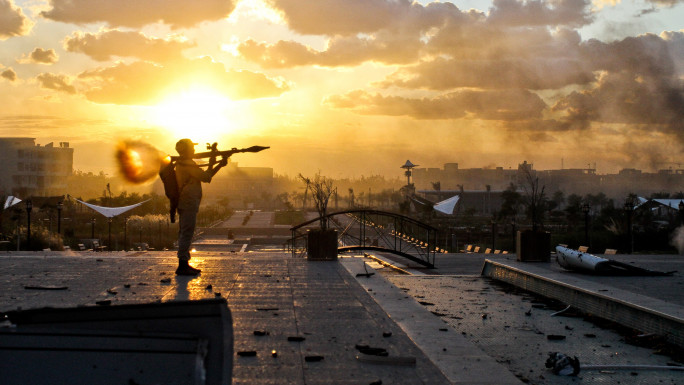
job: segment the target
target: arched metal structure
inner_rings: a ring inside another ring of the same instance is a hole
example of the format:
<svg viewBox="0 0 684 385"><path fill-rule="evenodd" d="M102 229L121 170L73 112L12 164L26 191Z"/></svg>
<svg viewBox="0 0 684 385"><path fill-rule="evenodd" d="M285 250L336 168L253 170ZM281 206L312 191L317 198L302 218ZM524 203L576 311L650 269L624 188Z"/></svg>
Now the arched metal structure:
<svg viewBox="0 0 684 385"><path fill-rule="evenodd" d="M436 249L437 229L429 225L406 216L394 213L375 210L362 210L358 209L335 212L304 222L291 228L292 236L289 245L294 256L303 255L306 251L307 231L319 227L321 221L327 221L328 228L338 230L338 251L363 250L373 250L391 253L401 256L427 267L434 268Z"/></svg>

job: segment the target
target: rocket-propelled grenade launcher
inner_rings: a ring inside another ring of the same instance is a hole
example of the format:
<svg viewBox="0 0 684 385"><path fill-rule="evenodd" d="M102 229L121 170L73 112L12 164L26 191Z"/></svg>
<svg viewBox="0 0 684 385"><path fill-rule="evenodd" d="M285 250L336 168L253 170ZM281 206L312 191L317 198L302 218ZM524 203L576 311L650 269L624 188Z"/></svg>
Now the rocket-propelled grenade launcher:
<svg viewBox="0 0 684 385"><path fill-rule="evenodd" d="M231 150L221 151L217 149L217 143L210 144L212 145L207 144L207 152L194 153L193 159L200 159L209 158L209 164L202 164L199 166L210 166L216 163L216 158L219 157L224 158L228 158L236 153L241 153L250 152L254 153L262 151L271 147L266 146L253 146L245 148L237 149L239 148L232 148ZM179 156L171 156L171 161L175 161L179 159Z"/></svg>
<svg viewBox="0 0 684 385"><path fill-rule="evenodd" d="M159 172L159 175L163 183L165 191L165 195L169 198L170 204L170 219L173 224L175 221L175 216L179 201L180 193L175 173L175 164L179 157L177 156L170 156L168 162L163 162ZM236 153L251 152L259 152L270 147L256 146L240 149L235 148L225 151L218 151L216 142L211 145L207 144L208 152L196 153L193 155L193 159L198 159L209 158L208 164L201 164L198 166L205 167L203 166L213 167L217 162L216 158L219 156L223 159L227 159L232 155Z"/></svg>

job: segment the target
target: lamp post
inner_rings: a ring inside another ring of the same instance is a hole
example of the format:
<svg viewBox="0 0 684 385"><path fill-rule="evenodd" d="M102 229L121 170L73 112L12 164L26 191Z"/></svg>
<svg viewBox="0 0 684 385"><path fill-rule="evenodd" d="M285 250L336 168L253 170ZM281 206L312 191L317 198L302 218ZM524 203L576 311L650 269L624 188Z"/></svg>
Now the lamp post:
<svg viewBox="0 0 684 385"><path fill-rule="evenodd" d="M589 216L590 208L589 204L585 203L581 206L581 210L584 214L585 224L585 242L586 246L590 246L589 243Z"/></svg>
<svg viewBox="0 0 684 385"><path fill-rule="evenodd" d="M127 218L124 218L124 236L123 247L124 251L128 251L127 246L127 223L129 219L129 217L125 217Z"/></svg>
<svg viewBox="0 0 684 385"><path fill-rule="evenodd" d="M61 201L59 201L56 206L58 214L58 219L57 224L58 228L57 229L57 233L61 235L61 212L63 208L63 202Z"/></svg>
<svg viewBox="0 0 684 385"><path fill-rule="evenodd" d="M627 220L627 224L628 246L628 254L632 254L633 250L633 245L632 222L632 215L634 208L634 203L629 198L624 205L624 209L626 214Z"/></svg>
<svg viewBox="0 0 684 385"><path fill-rule="evenodd" d="M95 237L95 226L96 220L97 219L93 218L91 220L91 239L94 239Z"/></svg>
<svg viewBox="0 0 684 385"><path fill-rule="evenodd" d="M32 202L29 198L29 200L26 200L27 223L27 249L30 249L31 245L31 220Z"/></svg>
<svg viewBox="0 0 684 385"><path fill-rule="evenodd" d="M114 250L112 249L111 236L111 230L112 218L110 217L108 217L108 250L110 251Z"/></svg>
<svg viewBox="0 0 684 385"><path fill-rule="evenodd" d="M680 200L678 207L679 208L680 224L682 226L684 226L684 200Z"/></svg>
<svg viewBox="0 0 684 385"><path fill-rule="evenodd" d="M495 250L496 248L496 240L497 224L495 220L493 220L491 221L492 231L492 250Z"/></svg>

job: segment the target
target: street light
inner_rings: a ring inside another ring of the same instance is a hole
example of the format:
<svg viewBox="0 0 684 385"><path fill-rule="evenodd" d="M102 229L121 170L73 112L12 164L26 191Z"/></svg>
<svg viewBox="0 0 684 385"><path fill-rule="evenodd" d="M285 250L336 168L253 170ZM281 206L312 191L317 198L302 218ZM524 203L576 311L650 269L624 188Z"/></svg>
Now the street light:
<svg viewBox="0 0 684 385"><path fill-rule="evenodd" d="M127 246L127 223L129 219L129 217L125 217L124 220L124 235L123 248L125 252L128 251Z"/></svg>
<svg viewBox="0 0 684 385"><path fill-rule="evenodd" d="M585 224L585 242L586 246L590 246L589 243L589 216L590 208L589 204L585 203L581 206L581 210L584 214Z"/></svg>
<svg viewBox="0 0 684 385"><path fill-rule="evenodd" d="M58 221L57 226L58 224L57 233L60 234L61 234L61 212L63 208L63 202L61 201L59 201L56 206L58 214Z"/></svg>
<svg viewBox="0 0 684 385"><path fill-rule="evenodd" d="M27 222L27 249L30 250L31 244L31 220L32 202L29 198L29 200L26 200Z"/></svg>
<svg viewBox="0 0 684 385"><path fill-rule="evenodd" d="M628 254L632 254L633 250L633 245L632 222L632 215L634 208L634 204L630 198L624 203L624 208L627 218L627 222L628 246Z"/></svg>
<svg viewBox="0 0 684 385"><path fill-rule="evenodd" d="M91 239L95 239L95 226L96 220L97 219L93 218L91 220Z"/></svg>
<svg viewBox="0 0 684 385"><path fill-rule="evenodd" d="M684 201L682 200L681 199L678 206L679 210L680 220L680 225L684 226Z"/></svg>
<svg viewBox="0 0 684 385"><path fill-rule="evenodd" d="M111 236L111 230L112 218L110 217L108 217L108 248L111 252L113 249L112 250Z"/></svg>

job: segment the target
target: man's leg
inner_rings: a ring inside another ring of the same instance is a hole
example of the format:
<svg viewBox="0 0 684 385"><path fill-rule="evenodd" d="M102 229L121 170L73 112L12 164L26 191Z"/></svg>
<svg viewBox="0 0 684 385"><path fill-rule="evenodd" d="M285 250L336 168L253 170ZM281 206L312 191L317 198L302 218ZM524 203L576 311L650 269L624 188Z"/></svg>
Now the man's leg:
<svg viewBox="0 0 684 385"><path fill-rule="evenodd" d="M177 255L179 260L179 265L176 274L181 275L197 275L201 270L190 267L188 263L190 259L190 249L195 229L196 223L197 211L191 210L178 210L179 214L179 226L178 247L178 251Z"/></svg>

